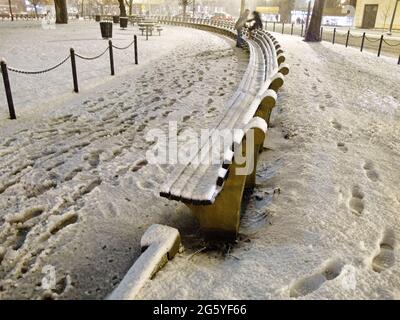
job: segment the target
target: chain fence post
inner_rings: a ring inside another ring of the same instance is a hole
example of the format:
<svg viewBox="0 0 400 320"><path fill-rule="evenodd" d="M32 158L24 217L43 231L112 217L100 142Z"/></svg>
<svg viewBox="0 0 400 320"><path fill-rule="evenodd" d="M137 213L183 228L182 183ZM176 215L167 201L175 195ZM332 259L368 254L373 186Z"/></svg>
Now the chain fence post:
<svg viewBox="0 0 400 320"><path fill-rule="evenodd" d="M115 75L114 67L113 50L112 41L110 40L108 41L109 45L109 54L110 64L111 74L112 76Z"/></svg>
<svg viewBox="0 0 400 320"><path fill-rule="evenodd" d="M377 56L380 57L382 47L383 39L383 37L385 36L381 35L379 46Z"/></svg>
<svg viewBox="0 0 400 320"><path fill-rule="evenodd" d="M0 61L2 77L3 77L4 86L8 105L10 117L10 119L16 119L16 116L13 101L10 84L8 74L7 65L5 59L2 58Z"/></svg>
<svg viewBox="0 0 400 320"><path fill-rule="evenodd" d="M74 88L74 92L78 93L79 92L78 85L77 73L76 68L75 53L73 48L70 48L71 65L72 69L73 81Z"/></svg>
<svg viewBox="0 0 400 320"><path fill-rule="evenodd" d="M137 41L137 37L138 36L134 35L134 48L135 62L136 66L138 63L138 52Z"/></svg>
<svg viewBox="0 0 400 320"><path fill-rule="evenodd" d="M320 30L320 39L323 40L323 27L321 27Z"/></svg>
<svg viewBox="0 0 400 320"><path fill-rule="evenodd" d="M362 38L361 46L360 50L362 53L364 44L365 38L365 33L364 31Z"/></svg>
<svg viewBox="0 0 400 320"><path fill-rule="evenodd" d="M347 33L346 41L345 46L346 47L348 47L349 38L350 34L350 28Z"/></svg>
<svg viewBox="0 0 400 320"><path fill-rule="evenodd" d="M286 23L282 22L282 34L284 34L284 28L285 24Z"/></svg>
<svg viewBox="0 0 400 320"><path fill-rule="evenodd" d="M275 32L275 27L276 23L274 21L273 23L273 32Z"/></svg>
<svg viewBox="0 0 400 320"><path fill-rule="evenodd" d="M335 44L336 30L336 28L334 28L333 33L332 44Z"/></svg>
<svg viewBox="0 0 400 320"><path fill-rule="evenodd" d="M291 35L293 35L294 22L293 24L292 22L291 27Z"/></svg>
<svg viewBox="0 0 400 320"><path fill-rule="evenodd" d="M302 23L301 26L301 31L300 36L303 37L304 25L304 23Z"/></svg>

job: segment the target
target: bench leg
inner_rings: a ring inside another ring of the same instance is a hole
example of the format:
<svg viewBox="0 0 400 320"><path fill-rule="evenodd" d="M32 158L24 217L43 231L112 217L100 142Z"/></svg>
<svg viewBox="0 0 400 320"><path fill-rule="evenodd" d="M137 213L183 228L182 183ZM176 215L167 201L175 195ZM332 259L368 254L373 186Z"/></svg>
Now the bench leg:
<svg viewBox="0 0 400 320"><path fill-rule="evenodd" d="M258 157L259 150L263 143L265 137L266 125L261 128L256 127L249 130L252 131L252 135L247 134L242 140L241 147L236 150L234 160L229 169L228 177L225 182L222 190L216 198L214 203L210 205L205 205L187 204L200 223L200 226L206 237L212 239L223 239L232 240L236 239L239 229L241 205L244 189L250 185L254 186L256 169L256 161ZM236 153L240 151L243 161L239 161L240 155ZM255 148L245 148L253 145Z"/></svg>
<svg viewBox="0 0 400 320"><path fill-rule="evenodd" d="M270 121L270 117L272 110L276 103L276 99L277 97L275 92L271 91L269 91L269 92L261 102L260 106L259 107L256 112L255 116L257 116L265 120L269 126Z"/></svg>
<svg viewBox="0 0 400 320"><path fill-rule="evenodd" d="M245 186L246 189L250 190L254 189L256 182L256 171L258 160L259 154L263 147L264 139L265 141L266 134L264 131L256 129L252 129L254 130L253 137L254 148L253 149L253 164L254 168L253 169L247 177L246 179Z"/></svg>
<svg viewBox="0 0 400 320"><path fill-rule="evenodd" d="M271 89L275 91L276 92L278 91L281 86L282 88L282 86L284 82L284 78L282 74L278 72L272 79L270 85L269 84L269 89Z"/></svg>
<svg viewBox="0 0 400 320"><path fill-rule="evenodd" d="M235 172L236 164L231 165L232 172L229 173L229 176L220 194L212 205L198 205L188 204L189 207L198 220L201 228L207 238L216 239L236 239L239 227L240 219L240 213L242 197L246 178L246 176L236 175Z"/></svg>

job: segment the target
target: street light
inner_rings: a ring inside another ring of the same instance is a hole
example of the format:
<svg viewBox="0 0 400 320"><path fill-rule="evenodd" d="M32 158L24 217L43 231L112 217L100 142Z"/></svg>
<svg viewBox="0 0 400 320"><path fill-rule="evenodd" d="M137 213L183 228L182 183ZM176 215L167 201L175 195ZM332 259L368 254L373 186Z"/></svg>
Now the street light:
<svg viewBox="0 0 400 320"><path fill-rule="evenodd" d="M400 0L397 0L395 4L395 5L392 18L391 21L389 30L389 34L391 34L392 30L395 17L397 9L397 6Z"/></svg>

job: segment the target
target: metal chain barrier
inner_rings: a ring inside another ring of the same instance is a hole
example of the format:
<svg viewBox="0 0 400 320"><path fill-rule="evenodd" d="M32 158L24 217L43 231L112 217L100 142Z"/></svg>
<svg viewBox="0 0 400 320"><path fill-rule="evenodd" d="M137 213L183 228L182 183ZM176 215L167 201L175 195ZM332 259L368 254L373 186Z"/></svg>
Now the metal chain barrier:
<svg viewBox="0 0 400 320"><path fill-rule="evenodd" d="M22 70L7 66L7 68L8 70L16 73L25 74L41 74L46 73L55 69L59 67L65 63L70 57L70 55L69 54L66 58L56 65L46 69L38 71L32 71Z"/></svg>
<svg viewBox="0 0 400 320"><path fill-rule="evenodd" d="M84 60L94 60L99 58L105 54L109 49L108 46L102 53L96 56L92 57L87 57L80 55L76 53L74 54L78 57Z"/></svg>
<svg viewBox="0 0 400 320"><path fill-rule="evenodd" d="M371 40L367 37L365 37L366 40L372 43L374 43L380 41L380 38L373 40Z"/></svg>
<svg viewBox="0 0 400 320"><path fill-rule="evenodd" d="M134 39L130 44L125 47L120 47L113 45L112 44L113 48L120 50L124 50L127 49L133 45L135 41Z"/></svg>
<svg viewBox="0 0 400 320"><path fill-rule="evenodd" d="M9 71L21 74L25 74L34 75L46 73L51 71L59 67L69 60L71 61L72 72L73 78L74 92L79 93L77 71L75 57L80 58L84 60L94 60L99 58L104 55L107 51L109 52L110 60L111 76L115 75L114 68L113 48L120 50L124 50L130 48L134 43L135 64L138 64L137 35L134 35L134 40L125 47L120 47L113 45L111 40L108 41L109 43L108 47L102 52L98 55L93 57L88 57L75 53L74 49L70 47L70 54L64 59L59 63L51 67L44 69L45 70L33 71L23 70L11 67L9 67L4 59L0 59L0 72L2 76L10 115L10 119L16 119L16 117L8 72Z"/></svg>
<svg viewBox="0 0 400 320"><path fill-rule="evenodd" d="M392 47L395 47L400 45L400 42L399 42L396 44L391 44L386 41L388 40L383 39L383 42L388 45Z"/></svg>
<svg viewBox="0 0 400 320"><path fill-rule="evenodd" d="M349 33L350 37L355 38L361 38L364 36L360 35L362 36L355 36L350 33L350 35Z"/></svg>

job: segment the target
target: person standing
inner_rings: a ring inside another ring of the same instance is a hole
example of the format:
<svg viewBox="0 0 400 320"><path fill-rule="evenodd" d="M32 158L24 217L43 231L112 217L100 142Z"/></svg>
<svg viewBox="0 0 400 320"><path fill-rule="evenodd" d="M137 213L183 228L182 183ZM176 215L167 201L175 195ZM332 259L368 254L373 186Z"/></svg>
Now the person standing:
<svg viewBox="0 0 400 320"><path fill-rule="evenodd" d="M242 34L243 28L245 25L247 21L250 11L249 9L246 9L236 22L235 27L235 28L237 31L237 42L236 47L237 47L241 48L243 44Z"/></svg>
<svg viewBox="0 0 400 320"><path fill-rule="evenodd" d="M253 17L252 19L247 20L247 22L254 22L250 28L249 29L249 36L251 39L253 31L259 29L263 29L263 24L261 18L260 13L256 11L255 11L252 13Z"/></svg>

